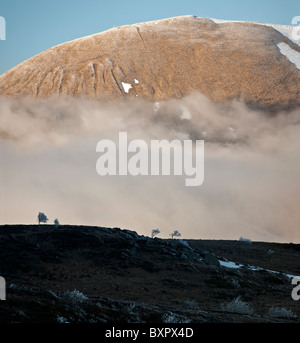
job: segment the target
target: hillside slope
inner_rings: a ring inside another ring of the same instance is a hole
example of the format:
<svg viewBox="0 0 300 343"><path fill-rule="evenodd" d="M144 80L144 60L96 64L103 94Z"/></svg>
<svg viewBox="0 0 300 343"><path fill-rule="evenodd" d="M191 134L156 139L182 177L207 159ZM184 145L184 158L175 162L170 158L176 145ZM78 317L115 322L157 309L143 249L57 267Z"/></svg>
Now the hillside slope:
<svg viewBox="0 0 300 343"><path fill-rule="evenodd" d="M0 315L0 322L106 322L111 323L132 322L218 322L299 322L300 313L298 303L291 298L291 292L293 288L289 274L299 274L300 246L295 244L283 244L256 242L250 244L240 241L179 240L152 238L137 235L134 231L97 227L75 226L61 226L57 228L50 225L6 225L0 227L0 275L5 277L7 285L7 300L1 302ZM226 310L226 305L238 297L252 309L253 313L239 313L237 309ZM270 315L269 310L273 307L283 308L294 313L295 317L283 317ZM244 264L242 268L232 268L231 261ZM251 266L261 267L260 271Z"/></svg>
<svg viewBox="0 0 300 343"><path fill-rule="evenodd" d="M46 97L52 95L84 95L97 98L116 99L126 96L140 97L151 100L162 100L182 97L196 91L200 92L217 102L235 98L242 99L252 105L278 109L286 109L300 104L300 71L295 63L291 62L280 48L281 44L297 56L300 52L300 47L271 26L242 22L218 22L208 19L191 16L184 16L114 28L107 31L68 42L52 48L22 63L0 76L0 94L9 95L29 95L35 97Z"/></svg>

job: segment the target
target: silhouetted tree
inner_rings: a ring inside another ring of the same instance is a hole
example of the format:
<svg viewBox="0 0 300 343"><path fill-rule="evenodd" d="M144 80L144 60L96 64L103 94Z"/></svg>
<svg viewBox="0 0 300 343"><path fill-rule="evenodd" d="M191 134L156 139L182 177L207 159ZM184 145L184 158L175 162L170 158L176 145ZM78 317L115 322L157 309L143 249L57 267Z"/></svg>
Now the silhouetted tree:
<svg viewBox="0 0 300 343"><path fill-rule="evenodd" d="M181 233L177 230L174 231L174 232L170 234L171 238L173 239L175 237L181 237Z"/></svg>
<svg viewBox="0 0 300 343"><path fill-rule="evenodd" d="M39 212L38 217L38 221L39 225L41 223L47 223L48 219L49 220L45 214L41 212Z"/></svg>
<svg viewBox="0 0 300 343"><path fill-rule="evenodd" d="M154 236L158 235L160 232L160 230L158 229L153 229L151 235L152 238L154 238Z"/></svg>

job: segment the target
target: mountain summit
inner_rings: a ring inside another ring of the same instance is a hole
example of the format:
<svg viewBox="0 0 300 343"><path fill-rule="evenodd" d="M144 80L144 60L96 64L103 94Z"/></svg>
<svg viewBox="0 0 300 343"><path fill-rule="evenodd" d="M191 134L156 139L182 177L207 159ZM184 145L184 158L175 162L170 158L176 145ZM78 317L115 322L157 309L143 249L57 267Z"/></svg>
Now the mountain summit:
<svg viewBox="0 0 300 343"><path fill-rule="evenodd" d="M96 98L115 99L131 96L156 101L182 97L196 91L202 93L217 103L232 99L241 99L252 105L278 109L286 109L300 104L300 74L299 65L300 47L287 36L292 27L245 22L228 22L190 16L184 16L119 27L58 45L27 60L0 76L0 94L17 96L47 97L53 95L83 95Z"/></svg>

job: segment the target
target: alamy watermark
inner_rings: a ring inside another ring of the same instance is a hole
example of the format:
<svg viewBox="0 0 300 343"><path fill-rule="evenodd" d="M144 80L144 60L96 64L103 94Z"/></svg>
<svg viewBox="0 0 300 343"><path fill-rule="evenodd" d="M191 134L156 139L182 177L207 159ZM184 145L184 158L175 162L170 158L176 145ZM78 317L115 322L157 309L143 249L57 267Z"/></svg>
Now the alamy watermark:
<svg viewBox="0 0 300 343"><path fill-rule="evenodd" d="M6 284L5 280L1 275L0 277L0 300L6 300Z"/></svg>
<svg viewBox="0 0 300 343"><path fill-rule="evenodd" d="M296 16L292 18L292 25L296 25L292 30L292 39L296 41L300 40L300 16Z"/></svg>
<svg viewBox="0 0 300 343"><path fill-rule="evenodd" d="M198 140L194 141L188 140L181 141L177 138L170 142L166 139L160 140L151 140L150 147L145 140L138 139L128 142L127 132L120 132L118 144L111 140L106 139L99 141L96 147L96 151L102 154L97 160L96 167L97 173L102 176L109 175L130 175L134 176L141 175L145 176L149 175L153 176L162 175L168 176L172 174L177 176L186 175L185 186L201 186L204 180L204 140Z"/></svg>
<svg viewBox="0 0 300 343"><path fill-rule="evenodd" d="M0 40L6 40L6 21L4 17L0 16Z"/></svg>
<svg viewBox="0 0 300 343"><path fill-rule="evenodd" d="M293 277L292 281L292 285L296 285L297 286L293 288L291 295L293 300L298 301L300 298L300 276L295 276L297 277Z"/></svg>

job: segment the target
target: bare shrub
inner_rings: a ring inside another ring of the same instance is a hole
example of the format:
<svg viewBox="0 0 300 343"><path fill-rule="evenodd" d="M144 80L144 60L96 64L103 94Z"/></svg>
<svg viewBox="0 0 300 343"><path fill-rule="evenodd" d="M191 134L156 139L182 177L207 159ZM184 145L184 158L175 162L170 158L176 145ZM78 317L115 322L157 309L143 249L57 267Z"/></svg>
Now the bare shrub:
<svg viewBox="0 0 300 343"><path fill-rule="evenodd" d="M252 241L250 239L246 238L240 237L239 241L244 242L248 244L252 244Z"/></svg>
<svg viewBox="0 0 300 343"><path fill-rule="evenodd" d="M181 237L181 233L177 230L176 230L170 234L171 238L173 239L175 237Z"/></svg>
<svg viewBox="0 0 300 343"><path fill-rule="evenodd" d="M283 308L277 307L271 307L269 310L269 315L271 316L285 318L295 318L297 317L292 311L282 307Z"/></svg>
<svg viewBox="0 0 300 343"><path fill-rule="evenodd" d="M247 303L240 300L240 297L237 297L232 301L228 303L225 303L221 304L221 309L224 311L237 313L242 314L251 314L253 313L253 309Z"/></svg>
<svg viewBox="0 0 300 343"><path fill-rule="evenodd" d="M81 292L75 289L72 291L67 291L63 293L63 299L68 302L74 304L82 303L88 299L88 297Z"/></svg>
<svg viewBox="0 0 300 343"><path fill-rule="evenodd" d="M181 317L171 312L166 312L162 317L163 324L164 323L190 323L190 321L189 319L185 317Z"/></svg>
<svg viewBox="0 0 300 343"><path fill-rule="evenodd" d="M158 229L153 229L151 233L151 238L155 238L153 237L157 235L160 233L160 230Z"/></svg>

